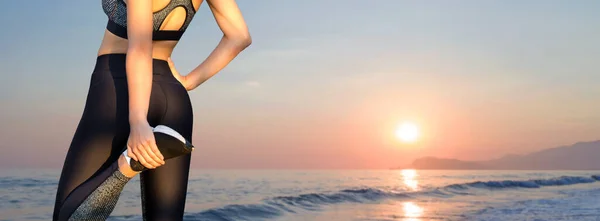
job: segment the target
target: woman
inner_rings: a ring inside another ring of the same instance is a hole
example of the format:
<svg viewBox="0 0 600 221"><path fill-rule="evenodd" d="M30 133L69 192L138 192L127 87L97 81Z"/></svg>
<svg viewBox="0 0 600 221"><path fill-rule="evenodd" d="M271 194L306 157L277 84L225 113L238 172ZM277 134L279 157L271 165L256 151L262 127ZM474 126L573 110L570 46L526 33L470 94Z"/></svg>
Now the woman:
<svg viewBox="0 0 600 221"><path fill-rule="evenodd" d="M247 27L235 0L206 0L223 34L221 41L205 61L184 77L176 71L170 58L174 48L191 21L203 0L102 0L102 5L109 21L99 50L95 68L92 74L84 111L69 148L58 185L53 220L105 220L113 210L124 185L139 172L130 168L130 158L149 168L140 174L143 216L144 220L183 220L190 161L190 154L168 159L164 157L155 142L153 127L162 124L180 133L187 141L191 142L193 113L187 91L193 90L223 68L252 42Z"/></svg>

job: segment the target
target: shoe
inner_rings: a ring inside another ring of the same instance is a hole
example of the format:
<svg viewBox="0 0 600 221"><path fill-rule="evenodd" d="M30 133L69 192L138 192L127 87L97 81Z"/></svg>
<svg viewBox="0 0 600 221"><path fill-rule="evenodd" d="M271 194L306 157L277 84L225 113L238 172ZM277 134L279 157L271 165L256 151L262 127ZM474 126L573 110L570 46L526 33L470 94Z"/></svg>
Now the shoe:
<svg viewBox="0 0 600 221"><path fill-rule="evenodd" d="M184 155L189 154L194 150L194 146L175 130L167 126L163 125L159 125L153 128L153 132L155 137L156 144L159 150L163 156L165 161L172 158ZM135 171L143 171L148 169L139 162L133 159L129 160L130 167ZM124 155L128 158L126 154L125 150Z"/></svg>

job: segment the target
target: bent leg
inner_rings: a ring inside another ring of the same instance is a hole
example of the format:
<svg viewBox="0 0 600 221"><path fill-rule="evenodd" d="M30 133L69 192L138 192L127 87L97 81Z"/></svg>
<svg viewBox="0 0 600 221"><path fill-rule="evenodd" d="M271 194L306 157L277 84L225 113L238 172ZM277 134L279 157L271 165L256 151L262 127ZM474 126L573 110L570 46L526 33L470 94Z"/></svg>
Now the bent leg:
<svg viewBox="0 0 600 221"><path fill-rule="evenodd" d="M58 186L54 209L53 220L68 220L71 215L95 189L113 174L118 167L116 163L119 156L125 148L129 129L128 123L123 125L122 114L117 114L117 104L124 101L117 101L115 88L110 73L93 73L83 114L78 125L66 156Z"/></svg>

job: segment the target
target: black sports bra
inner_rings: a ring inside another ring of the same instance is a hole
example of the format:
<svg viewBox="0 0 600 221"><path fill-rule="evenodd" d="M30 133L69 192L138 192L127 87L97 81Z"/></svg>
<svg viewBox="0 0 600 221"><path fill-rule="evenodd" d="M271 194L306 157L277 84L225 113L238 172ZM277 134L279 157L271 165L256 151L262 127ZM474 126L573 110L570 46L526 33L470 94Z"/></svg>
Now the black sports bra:
<svg viewBox="0 0 600 221"><path fill-rule="evenodd" d="M162 40L179 40L189 25L196 12L193 6L192 0L171 0L167 6L160 10L153 13L153 40L157 41ZM126 3L122 0L102 0L103 9L109 20L107 26L107 30L120 37L127 39L127 16ZM159 30L162 24L171 11L178 7L183 7L186 12L186 17L182 27L178 30Z"/></svg>

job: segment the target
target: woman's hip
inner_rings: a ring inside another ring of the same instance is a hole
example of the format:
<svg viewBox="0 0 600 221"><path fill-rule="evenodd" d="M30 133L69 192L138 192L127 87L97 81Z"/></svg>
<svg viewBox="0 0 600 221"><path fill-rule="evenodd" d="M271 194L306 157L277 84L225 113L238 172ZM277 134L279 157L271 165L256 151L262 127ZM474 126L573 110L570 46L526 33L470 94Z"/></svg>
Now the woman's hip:
<svg viewBox="0 0 600 221"><path fill-rule="evenodd" d="M117 121L123 121L128 119L128 104L129 94L125 64L126 58L126 54L105 54L97 57L97 61L90 80L90 84L87 101L90 105L86 105L86 109L105 109L106 111L114 113ZM150 101L148 109L148 120L151 125L156 124L160 124L162 119L169 118L174 121L180 117L182 121L191 118L191 103L189 95L184 87L173 75L167 61L157 59L153 59L153 66L152 81ZM174 116L165 116L167 115L176 115Z"/></svg>

